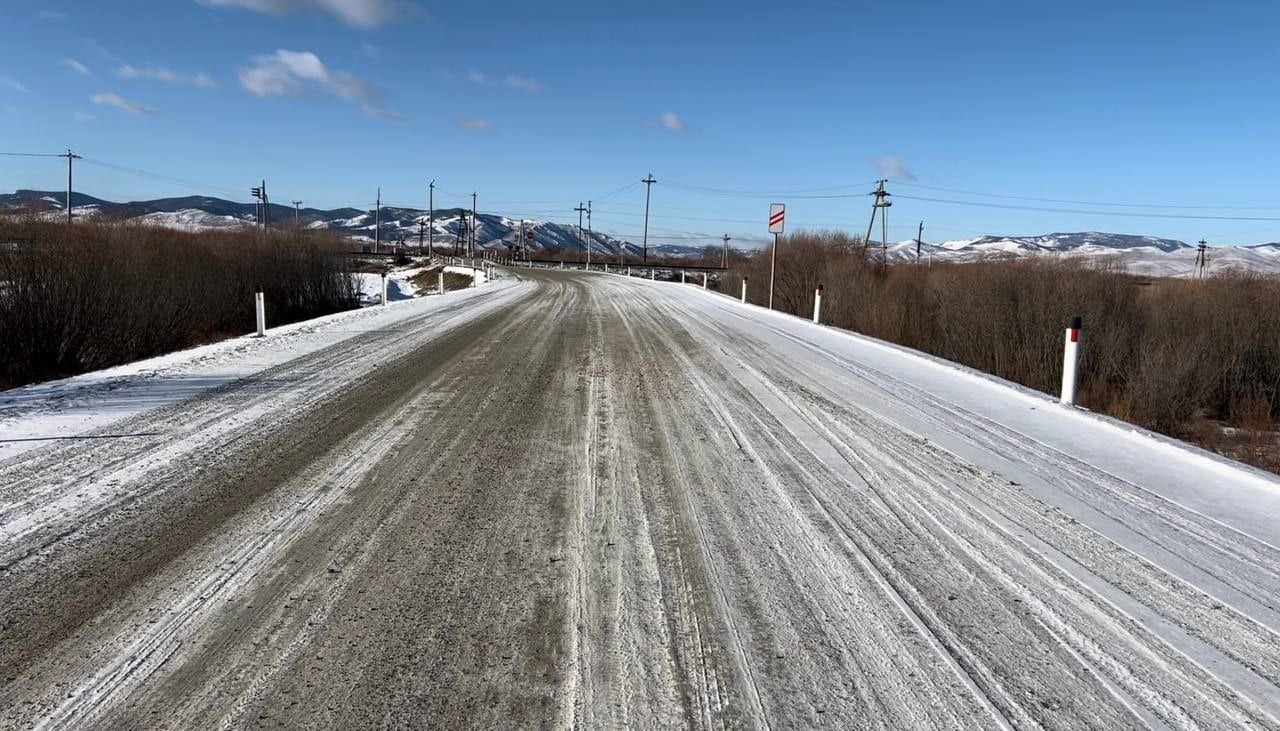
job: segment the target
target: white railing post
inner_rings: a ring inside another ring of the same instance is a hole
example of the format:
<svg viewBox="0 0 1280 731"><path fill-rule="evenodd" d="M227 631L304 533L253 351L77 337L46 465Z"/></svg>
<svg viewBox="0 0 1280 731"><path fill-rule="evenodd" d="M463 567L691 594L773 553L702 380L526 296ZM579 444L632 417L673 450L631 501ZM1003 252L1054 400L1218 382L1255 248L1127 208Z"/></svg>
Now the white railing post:
<svg viewBox="0 0 1280 731"><path fill-rule="evenodd" d="M747 286L748 278L744 276L742 280L741 287L741 294L740 299L741 303L745 304L747 296Z"/></svg>
<svg viewBox="0 0 1280 731"><path fill-rule="evenodd" d="M265 308L264 293L260 291L255 293L256 329L256 335L264 338L266 330Z"/></svg>
<svg viewBox="0 0 1280 731"><path fill-rule="evenodd" d="M822 304L823 284L818 284L815 292L815 296L813 316L812 322L820 325L821 302Z"/></svg>
<svg viewBox="0 0 1280 731"><path fill-rule="evenodd" d="M709 273L704 270L702 281L702 288L707 291L708 285Z"/></svg>
<svg viewBox="0 0 1280 731"><path fill-rule="evenodd" d="M655 280L656 278L655 270L652 267L650 270L650 277L651 281Z"/></svg>
<svg viewBox="0 0 1280 731"><path fill-rule="evenodd" d="M444 281L444 271L442 268L438 273L438 288L439 294L445 294Z"/></svg>
<svg viewBox="0 0 1280 731"><path fill-rule="evenodd" d="M1075 404L1076 398L1078 370L1079 344L1082 328L1082 317L1073 317L1067 328L1065 337L1061 395L1060 399L1061 403L1071 405Z"/></svg>
<svg viewBox="0 0 1280 731"><path fill-rule="evenodd" d="M686 270L682 269L681 272L681 283L684 284L686 283Z"/></svg>
<svg viewBox="0 0 1280 731"><path fill-rule="evenodd" d="M385 272L381 276L381 306L387 306L388 287L387 276Z"/></svg>

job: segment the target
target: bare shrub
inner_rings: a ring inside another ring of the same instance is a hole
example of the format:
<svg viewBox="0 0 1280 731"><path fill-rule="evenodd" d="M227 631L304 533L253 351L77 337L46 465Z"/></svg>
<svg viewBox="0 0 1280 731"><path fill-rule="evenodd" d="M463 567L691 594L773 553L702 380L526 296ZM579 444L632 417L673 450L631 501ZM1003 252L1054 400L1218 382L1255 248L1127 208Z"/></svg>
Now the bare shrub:
<svg viewBox="0 0 1280 731"><path fill-rule="evenodd" d="M338 254L339 240L323 233L293 230L264 233L240 230L190 233L129 223L83 223L74 225L30 220L0 220L0 388L103 368L250 331L254 320L253 292L264 291L269 323L280 324L356 307L356 291L348 258Z"/></svg>

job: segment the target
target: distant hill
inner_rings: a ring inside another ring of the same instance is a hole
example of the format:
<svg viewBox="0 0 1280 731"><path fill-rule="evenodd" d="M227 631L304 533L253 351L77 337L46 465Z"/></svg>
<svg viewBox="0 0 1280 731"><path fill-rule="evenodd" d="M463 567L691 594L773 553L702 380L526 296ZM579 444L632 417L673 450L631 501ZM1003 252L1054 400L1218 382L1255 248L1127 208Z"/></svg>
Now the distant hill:
<svg viewBox="0 0 1280 731"><path fill-rule="evenodd" d="M254 225L256 213L255 205L206 196L195 196L117 203L74 192L72 199L74 215L118 220L133 219L183 230L201 230ZM534 238L526 243L532 252L583 251L588 244L595 255L617 256L621 246L629 257L638 257L644 252L640 245L598 232L580 234L577 226L526 219L526 231L532 230ZM361 239L373 240L375 236L375 211L352 208L331 209L301 208L297 216L307 227L332 229ZM388 206L381 209L381 237L383 241L405 240L416 243L421 227L428 219L428 210ZM0 211L46 214L65 211L66 192L19 190L11 194L0 194ZM520 231L520 221L496 214L476 213L478 246L488 250L515 247ZM457 240L464 216L469 217L469 211L457 208L435 209L431 225L436 241L448 244ZM689 246L661 244L649 246L650 253L665 256L693 256L702 254L705 245ZM296 213L292 207L273 203L270 207L271 219L276 222L291 221Z"/></svg>
<svg viewBox="0 0 1280 731"><path fill-rule="evenodd" d="M1130 272L1150 276L1191 276L1195 270L1196 248L1184 242L1147 236L1096 232L1078 232L1023 236L983 236L979 238L921 244L921 260L961 262L1036 257L1081 259L1094 264L1115 266ZM134 219L183 230L201 230L254 225L255 205L206 196L194 196L116 203L75 192L72 199L75 215L109 218L113 220ZM528 248L539 253L558 251L581 252L587 244L595 256L616 257L621 246L630 259L642 255L641 245L597 232L588 236L574 225L526 220L526 231L534 232ZM1251 245L1214 247L1209 250L1210 271L1237 270L1280 274L1280 242ZM362 240L374 240L375 211L352 208L325 209L301 208L298 216L307 227L331 229ZM388 206L381 210L381 240L415 242L429 212L423 209ZM0 212L28 212L52 215L64 211L65 192L19 190L10 194L0 194ZM484 250L516 247L521 221L496 214L478 213L477 242ZM453 208L436 210L431 224L436 242L448 244L456 240L469 211ZM684 257L701 255L706 245L651 244L649 251L655 255ZM889 261L915 261L916 243L910 240L889 245ZM293 207L271 204L271 219L279 223L294 217ZM868 256L880 257L880 243L872 241Z"/></svg>

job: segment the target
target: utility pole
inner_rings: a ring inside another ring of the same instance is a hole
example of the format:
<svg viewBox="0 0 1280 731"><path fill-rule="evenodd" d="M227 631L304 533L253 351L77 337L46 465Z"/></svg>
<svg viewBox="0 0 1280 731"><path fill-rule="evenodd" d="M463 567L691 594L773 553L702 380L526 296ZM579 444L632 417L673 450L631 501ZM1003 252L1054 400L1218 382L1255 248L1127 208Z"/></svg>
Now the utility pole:
<svg viewBox="0 0 1280 731"><path fill-rule="evenodd" d="M591 260L591 244L593 237L593 231L591 223L591 210L592 204L590 200L587 203L587 212L588 233L587 256L587 267L590 268Z"/></svg>
<svg viewBox="0 0 1280 731"><path fill-rule="evenodd" d="M579 213L579 218L578 235L579 241L585 249L586 246L583 235L583 215L587 209L583 205L580 200L579 206L574 209L573 210Z"/></svg>
<svg viewBox="0 0 1280 731"><path fill-rule="evenodd" d="M72 206L72 183L73 177L72 168L74 159L83 159L69 148L66 153L58 156L66 157L68 164L67 191L66 204L67 221L69 225L73 219Z"/></svg>
<svg viewBox="0 0 1280 731"><path fill-rule="evenodd" d="M424 236L425 232L426 222L420 218L419 221L420 226L419 237L419 256L424 252Z"/></svg>
<svg viewBox="0 0 1280 731"><path fill-rule="evenodd" d="M377 254L380 250L380 186L377 190L376 206L375 213L375 240L374 253Z"/></svg>
<svg viewBox="0 0 1280 731"><path fill-rule="evenodd" d="M882 231L882 253L885 259L884 263L887 267L887 208L893 204L887 199L891 194L884 189L887 181L882 179L878 183L877 190L870 194L876 197L872 207L872 213L863 247L863 257L865 261L867 248L869 244L877 210L881 211Z"/></svg>
<svg viewBox="0 0 1280 731"><path fill-rule="evenodd" d="M1195 264L1195 278L1204 279L1207 274L1207 242L1203 239L1198 242L1196 263Z"/></svg>
<svg viewBox="0 0 1280 731"><path fill-rule="evenodd" d="M471 212L470 242L469 253L474 259L476 246L476 201L477 195L474 191L472 195L473 200L473 204Z"/></svg>
<svg viewBox="0 0 1280 731"><path fill-rule="evenodd" d="M265 181L264 179L261 184L262 195L263 213L264 228L268 228L270 224L269 198Z"/></svg>
<svg viewBox="0 0 1280 731"><path fill-rule="evenodd" d="M428 254L433 257L433 211L434 207L433 200L435 183L433 178L429 185L429 203L428 226Z"/></svg>
<svg viewBox="0 0 1280 731"><path fill-rule="evenodd" d="M299 200L295 200L291 202L295 205L295 225L300 225L300 205L303 201Z"/></svg>
<svg viewBox="0 0 1280 731"><path fill-rule="evenodd" d="M651 173L640 182L646 184L646 201L643 240L643 262L647 264L647 235L649 215L651 186L656 182Z"/></svg>
<svg viewBox="0 0 1280 731"><path fill-rule="evenodd" d="M920 263L922 240L923 226L924 222L922 220L919 225L916 250L916 265Z"/></svg>
<svg viewBox="0 0 1280 731"><path fill-rule="evenodd" d="M264 220L263 207L265 200L265 187L251 187L251 194L255 199L255 224L260 229L264 228Z"/></svg>
<svg viewBox="0 0 1280 731"><path fill-rule="evenodd" d="M731 238L726 232L723 237L722 267L727 269L728 263L729 242Z"/></svg>

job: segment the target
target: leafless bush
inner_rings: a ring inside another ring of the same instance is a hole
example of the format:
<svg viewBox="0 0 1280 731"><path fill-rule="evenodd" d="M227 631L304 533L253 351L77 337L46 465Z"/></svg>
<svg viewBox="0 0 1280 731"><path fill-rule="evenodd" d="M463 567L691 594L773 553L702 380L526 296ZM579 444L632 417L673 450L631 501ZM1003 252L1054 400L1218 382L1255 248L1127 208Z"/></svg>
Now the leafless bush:
<svg viewBox="0 0 1280 731"><path fill-rule="evenodd" d="M253 292L260 289L265 293L268 321L281 324L354 307L357 295L348 258L336 254L338 242L326 234L293 230L267 233L240 231L189 233L125 223L85 223L73 225L31 220L4 220L0 225L0 388L107 367L249 331L253 325Z"/></svg>
<svg viewBox="0 0 1280 731"><path fill-rule="evenodd" d="M1052 394L1060 385L1063 327L1074 315L1084 319L1080 393L1085 406L1170 434L1196 440L1205 420L1259 430L1280 420L1280 302L1280 279L1235 274L1203 281L1142 279L1116 271L1061 262L1031 260L927 265L864 262L858 240L827 232L801 232L784 238L779 248L775 307L802 316L811 314L814 288L825 284L824 318L828 323L928 352ZM749 300L758 304L767 302L770 252L767 248L723 278L720 288L736 296L743 276L749 277ZM1246 458L1263 466L1276 462L1275 445L1268 439L1269 458Z"/></svg>

